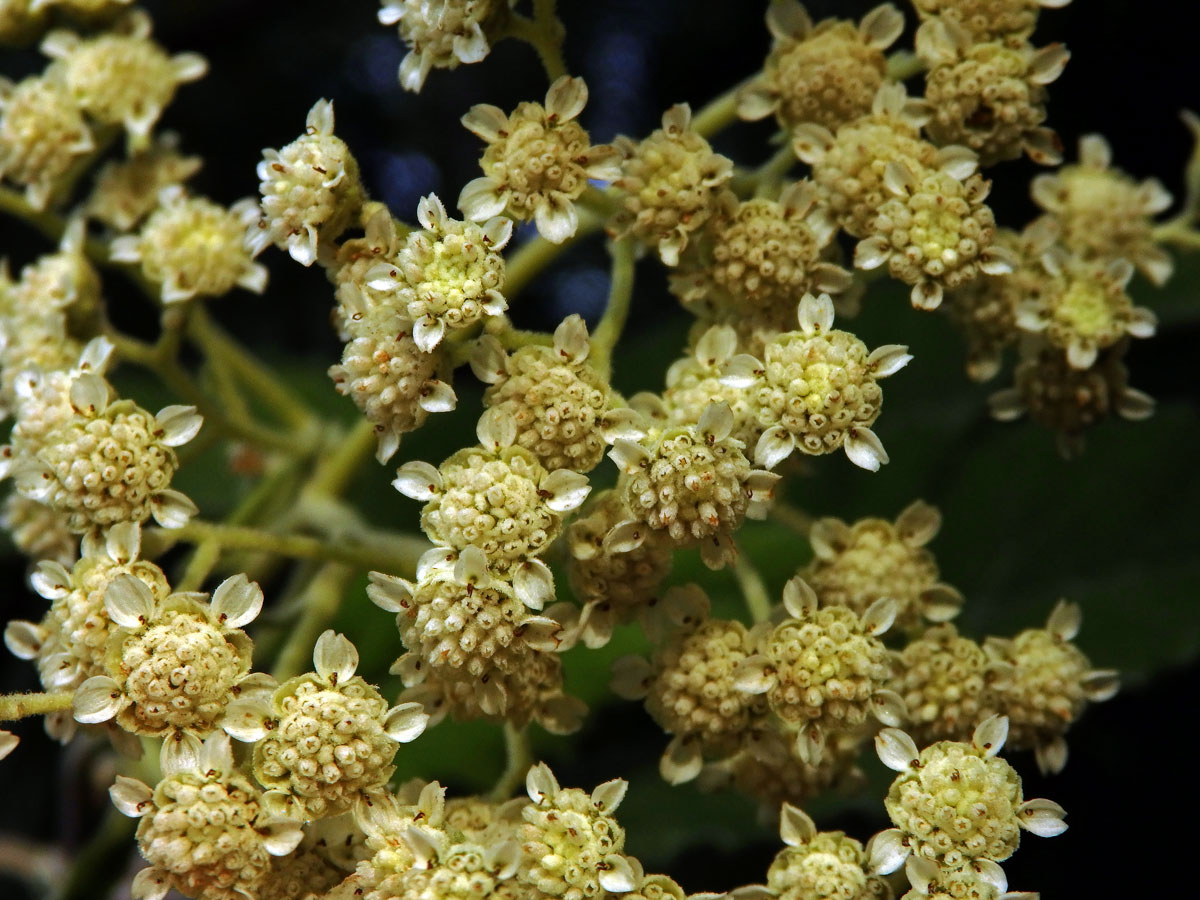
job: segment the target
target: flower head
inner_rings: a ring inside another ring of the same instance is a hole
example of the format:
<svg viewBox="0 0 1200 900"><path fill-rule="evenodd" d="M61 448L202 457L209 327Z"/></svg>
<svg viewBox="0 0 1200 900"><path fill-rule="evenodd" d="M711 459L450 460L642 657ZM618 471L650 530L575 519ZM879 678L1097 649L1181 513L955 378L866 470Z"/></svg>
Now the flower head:
<svg viewBox="0 0 1200 900"><path fill-rule="evenodd" d="M875 92L883 83L887 67L884 51L899 38L904 26L904 17L891 2L879 6L868 13L857 26L849 20L825 19L815 26L804 7L796 0L784 0L770 4L765 20L774 40L762 74L738 91L738 114L745 119L761 119L773 113L783 129L809 121L831 129L868 112Z"/></svg>
<svg viewBox="0 0 1200 900"><path fill-rule="evenodd" d="M587 187L588 179L611 180L616 174L616 152L610 145L591 145L588 134L576 120L588 99L587 85L580 78L561 76L548 89L544 104L523 101L510 115L488 104L474 105L462 119L464 126L488 143L480 163L484 175L466 184L457 203L469 220L484 221L504 213L520 221L534 220L542 237L559 244L574 234L579 223L574 203Z"/></svg>
<svg viewBox="0 0 1200 900"><path fill-rule="evenodd" d="M0 175L25 188L25 198L34 209L45 209L54 198L55 189L75 161L93 151L96 142L77 102L61 79L34 75L14 85L0 80Z"/></svg>
<svg viewBox="0 0 1200 900"><path fill-rule="evenodd" d="M617 142L624 157L620 176L614 183L621 191L622 210L614 219L613 226L620 234L630 234L657 250L664 264L675 267L690 238L717 210L724 186L733 175L732 161L712 150L706 139L691 129L691 110L687 104L677 104L664 113L661 127L638 144L624 137Z"/></svg>
<svg viewBox="0 0 1200 900"><path fill-rule="evenodd" d="M410 48L399 66L399 81L406 90L419 92L432 68L453 69L460 65L479 62L490 53L489 35L493 35L506 20L509 9L516 0L443 0L433 4L419 0L384 0L377 16L381 24L397 26L401 40Z"/></svg>

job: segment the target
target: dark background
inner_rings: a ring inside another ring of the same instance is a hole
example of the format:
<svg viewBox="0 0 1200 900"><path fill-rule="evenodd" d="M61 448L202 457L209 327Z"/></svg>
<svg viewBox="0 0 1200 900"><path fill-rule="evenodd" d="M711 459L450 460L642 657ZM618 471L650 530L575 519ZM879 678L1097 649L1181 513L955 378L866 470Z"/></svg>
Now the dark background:
<svg viewBox="0 0 1200 900"><path fill-rule="evenodd" d="M1160 335L1134 345L1128 360L1133 384L1159 399L1159 414L1148 423L1110 423L1098 428L1084 457L1067 465L1056 457L1050 437L1028 423L998 425L983 414L989 386L970 385L961 374L961 344L943 319L910 311L895 291L873 298L852 328L871 344L907 341L918 360L886 387L890 405L878 428L894 462L874 477L838 459L821 460L790 488L792 501L817 515L893 515L917 495L941 506L948 522L934 546L946 578L969 597L962 629L977 636L1037 626L1060 594L1084 604L1082 647L1098 665L1126 671L1126 689L1112 702L1093 709L1071 734L1072 758L1063 776L1043 781L1028 758L1015 756L1029 796L1050 796L1069 809L1071 830L1049 843L1030 837L1006 867L1014 889L1040 889L1046 899L1144 894L1169 864L1188 885L1197 793L1193 751L1185 736L1200 684L1194 661L1199 653L1195 346L1200 336L1195 265L1181 260L1175 281L1162 293L1135 281L1135 299L1160 311ZM487 101L506 109L544 94L545 78L530 47L505 41L480 65L432 73L420 96L402 92L394 74L404 51L393 30L377 25L374 4L214 0L203 4L149 3L158 36L172 51L197 50L212 63L208 78L183 88L163 119L205 163L192 188L226 203L255 192L260 148L283 145L301 131L307 109L320 96L335 100L338 133L354 148L369 192L409 220L420 196L433 189L451 206L462 184L476 175L480 142L457 123L470 104ZM1063 77L1051 87L1050 119L1073 157L1077 136L1100 130L1113 145L1115 164L1138 177L1158 176L1178 198L1190 143L1177 111L1199 105L1193 33L1175 20L1181 4L1081 0L1044 15L1034 42L1065 41L1074 53ZM760 4L707 0L563 0L568 67L590 84L591 99L582 119L596 141L650 132L668 105L685 100L697 108L759 67L769 44ZM538 741L565 784L586 786L621 774L634 783L622 812L630 852L678 879L687 891L720 890L761 879L779 844L757 825L748 804L663 786L653 771L665 740L638 706L617 704L603 687L606 662L637 641L628 637L600 653L567 661L578 691L597 708L581 736ZM331 295L322 274L267 251L273 281L263 300L237 295L212 304L212 311L266 356L282 363L333 415L354 417L321 374L339 351L327 321ZM61 844L73 854L101 817L108 800L79 770L87 749L56 750L33 723L21 723L22 746L0 766L0 833ZM643 262L624 358L618 354L616 385L623 390L658 387L688 323L666 291L662 267ZM608 291L603 248L596 239L568 253L513 306L517 324L544 328L573 310L595 319ZM415 744L411 770L469 790L487 784L502 763L491 729L441 727ZM1025 186L1037 167L1020 160L994 169L993 205L1002 224L1019 227L1035 214ZM757 526L746 529L745 546L775 588L804 560L794 538ZM877 791L860 803L821 806L817 824L865 838L885 824ZM716 145L741 164L768 158L770 123L728 128ZM366 474L358 495L381 523L411 517L413 504L386 494L386 471ZM23 587L23 562L10 556L4 570L3 617L39 618L43 604ZM432 459L470 440L470 416L460 416L443 437L415 435L397 459ZM117 278L105 284L115 320L133 332L153 334L154 318ZM19 264L46 248L10 220L0 219L0 251ZM685 558L672 579L706 578L719 604L734 602L729 576L710 577ZM4 690L36 688L30 667L1 655ZM0 51L0 70L11 77L42 67L37 54ZM345 615L349 635L381 621L360 595ZM865 13L869 2L811 2L813 17ZM229 497L203 496L198 474L190 491L207 515L217 515ZM159 398L153 384L130 375L122 385L136 397ZM382 662L398 649L363 634ZM477 393L464 373L458 393L468 408ZM0 898L25 896L0 874ZM120 864L101 852L96 873Z"/></svg>

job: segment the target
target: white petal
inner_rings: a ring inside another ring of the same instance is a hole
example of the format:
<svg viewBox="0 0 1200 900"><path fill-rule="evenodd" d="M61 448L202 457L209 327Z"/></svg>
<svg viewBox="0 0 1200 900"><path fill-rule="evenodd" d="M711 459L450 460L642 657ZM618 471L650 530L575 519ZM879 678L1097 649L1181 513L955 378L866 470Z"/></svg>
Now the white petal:
<svg viewBox="0 0 1200 900"><path fill-rule="evenodd" d="M544 799L553 800L560 791L559 783L548 766L543 762L531 766L526 776L526 787L528 795L535 803L539 803Z"/></svg>
<svg viewBox="0 0 1200 900"><path fill-rule="evenodd" d="M107 721L116 716L123 706L124 696L120 685L113 679L104 675L90 677L76 690L73 703L74 718L79 722L85 724L95 724Z"/></svg>
<svg viewBox="0 0 1200 900"><path fill-rule="evenodd" d="M949 585L942 583L938 583L922 591L920 595L923 616L930 621L939 623L950 621L960 613L964 604L964 598L958 590Z"/></svg>
<svg viewBox="0 0 1200 900"><path fill-rule="evenodd" d="M414 586L410 583L398 577L374 571L369 573L370 582L367 588L367 595L370 600L385 611L398 614L409 608L412 602Z"/></svg>
<svg viewBox="0 0 1200 900"><path fill-rule="evenodd" d="M152 496L152 514L155 520L164 528L168 529L181 528L200 511L193 501L181 492L171 489L167 489L158 492Z"/></svg>
<svg viewBox="0 0 1200 900"><path fill-rule="evenodd" d="M556 244L562 243L570 238L576 233L578 226L578 214L573 204L565 200L547 201L539 205L535 211L535 220L538 231L546 240Z"/></svg>
<svg viewBox="0 0 1200 900"><path fill-rule="evenodd" d="M899 604L894 599L881 597L874 601L863 614L863 625L868 634L875 636L881 635L891 628L899 611Z"/></svg>
<svg viewBox="0 0 1200 900"><path fill-rule="evenodd" d="M274 723L274 714L267 700L261 695L241 697L230 702L221 721L221 728L234 739L247 743L253 743L265 737Z"/></svg>
<svg viewBox="0 0 1200 900"><path fill-rule="evenodd" d="M605 814L610 814L617 809L625 797L628 787L628 781L618 778L598 785L591 793L591 801L597 810Z"/></svg>
<svg viewBox="0 0 1200 900"><path fill-rule="evenodd" d="M153 792L148 786L139 780L121 775L117 775L114 783L109 790L110 797L115 807L124 815L134 818L142 816L149 811L152 806L152 800Z"/></svg>
<svg viewBox="0 0 1200 900"><path fill-rule="evenodd" d="M800 327L805 334L826 333L832 329L834 320L834 310L832 300L828 294L821 294L817 297L810 294L805 294L798 305L797 316Z"/></svg>
<svg viewBox="0 0 1200 900"><path fill-rule="evenodd" d="M153 867L148 867L140 870L134 876L130 889L130 894L133 900L162 900L171 888L166 871Z"/></svg>
<svg viewBox="0 0 1200 900"><path fill-rule="evenodd" d="M941 282L923 281L912 287L910 294L911 302L914 308L925 310L935 310L941 305L943 298L943 290Z"/></svg>
<svg viewBox="0 0 1200 900"><path fill-rule="evenodd" d="M893 727L898 727L907 718L908 714L905 702L901 696L893 691L887 690L879 690L871 697L871 709L874 715L882 724Z"/></svg>
<svg viewBox="0 0 1200 900"><path fill-rule="evenodd" d="M138 558L140 552L141 530L139 523L123 522L114 525L109 528L105 536L105 549L110 558L116 562L125 564Z"/></svg>
<svg viewBox="0 0 1200 900"><path fill-rule="evenodd" d="M893 828L880 832L872 837L866 849L868 857L868 869L873 874L885 875L895 871L902 866L909 855L909 848L905 845L900 830Z"/></svg>
<svg viewBox="0 0 1200 900"><path fill-rule="evenodd" d="M249 581L245 574L238 574L227 579L218 586L212 595L211 608L222 624L229 628L240 628L254 620L261 611L264 599L262 590L257 583Z"/></svg>
<svg viewBox="0 0 1200 900"><path fill-rule="evenodd" d="M297 848L304 836L300 823L290 819L271 819L262 827L258 829L262 834L263 846L270 855L280 857L289 855Z"/></svg>
<svg viewBox="0 0 1200 900"><path fill-rule="evenodd" d="M470 131L489 143L494 142L501 137L501 133L508 130L509 124L507 115L498 107L488 104L477 104L469 109L461 119L462 124Z"/></svg>
<svg viewBox="0 0 1200 900"><path fill-rule="evenodd" d="M346 681L353 677L359 661L358 651L346 637L328 629L317 639L314 649L313 658L315 670L321 678L335 685Z"/></svg>
<svg viewBox="0 0 1200 900"><path fill-rule="evenodd" d="M989 859L979 858L971 862L971 867L981 880L991 885L998 893L1003 894L1008 889L1008 880L1003 870L999 864Z"/></svg>
<svg viewBox="0 0 1200 900"><path fill-rule="evenodd" d="M392 486L406 496L419 501L430 501L442 491L442 479L439 471L430 464L422 461L410 461L398 468L396 477L392 482Z"/></svg>
<svg viewBox="0 0 1200 900"><path fill-rule="evenodd" d="M816 593L806 580L799 576L795 576L786 583L783 589L782 598L784 606L789 615L796 619L805 619L812 615L818 609L818 598Z"/></svg>
<svg viewBox="0 0 1200 900"><path fill-rule="evenodd" d="M1046 626L1048 631L1061 641L1071 641L1078 635L1082 622L1082 610L1078 604L1069 602L1064 599L1060 599L1048 617Z"/></svg>
<svg viewBox="0 0 1200 900"><path fill-rule="evenodd" d="M524 562L517 567L513 575L513 587L515 596L528 608L537 611L542 610L546 604L554 599L555 591L552 573L548 566L539 559L532 559Z"/></svg>
<svg viewBox="0 0 1200 900"><path fill-rule="evenodd" d="M907 352L908 348L904 345L888 344L876 348L868 357L868 365L872 367L877 378L888 377L898 371L914 358Z"/></svg>
<svg viewBox="0 0 1200 900"><path fill-rule="evenodd" d="M1060 805L1047 799L1038 798L1026 801L1018 809L1018 824L1023 828L1040 837L1054 837L1066 831L1068 827L1064 820L1066 812Z"/></svg>
<svg viewBox="0 0 1200 900"><path fill-rule="evenodd" d="M187 771L200 773L199 762L202 746L201 740L189 732L176 732L164 740L160 753L160 769L164 777L171 777Z"/></svg>
<svg viewBox="0 0 1200 900"><path fill-rule="evenodd" d="M626 474L632 474L637 472L652 459L650 452L640 444L624 438L616 438L608 454L609 458Z"/></svg>
<svg viewBox="0 0 1200 900"><path fill-rule="evenodd" d="M48 635L47 631L39 625L29 621L21 620L12 620L5 626L4 637L4 643L11 653L19 659L28 660L34 659L41 650Z"/></svg>
<svg viewBox="0 0 1200 900"><path fill-rule="evenodd" d="M632 869L628 860L623 856L614 854L605 858L604 863L606 867L600 872L599 881L602 888L611 893L621 893L631 891L637 886Z"/></svg>
<svg viewBox="0 0 1200 900"><path fill-rule="evenodd" d="M985 757L992 757L999 753L1007 739L1009 728L1009 721L1007 717L999 714L990 716L981 722L975 729L972 736L972 744L978 749L984 751Z"/></svg>
<svg viewBox="0 0 1200 900"><path fill-rule="evenodd" d="M749 388L759 381L764 373L764 366L757 358L748 354L739 354L729 359L723 367L720 382L726 386L738 388Z"/></svg>
<svg viewBox="0 0 1200 900"><path fill-rule="evenodd" d="M875 737L875 745L878 756L885 766L899 772L907 771L919 758L919 752L912 738L906 733L894 727L889 727L881 730Z"/></svg>
<svg viewBox="0 0 1200 900"><path fill-rule="evenodd" d="M384 732L399 743L408 743L420 736L425 730L429 721L429 717L420 703L403 703L388 711L384 724Z"/></svg>
<svg viewBox="0 0 1200 900"><path fill-rule="evenodd" d="M1068 756L1068 743L1060 734L1048 742L1039 744L1035 748L1035 758L1040 772L1044 775L1050 775L1059 774L1065 767Z"/></svg>
<svg viewBox="0 0 1200 900"><path fill-rule="evenodd" d="M436 194L432 193L419 199L417 210L417 218L422 227L430 231L440 231L444 226L448 218L444 205Z"/></svg>
<svg viewBox="0 0 1200 900"><path fill-rule="evenodd" d="M645 542L648 526L634 520L624 520L613 526L605 536L603 542L603 547L606 552L613 553L624 553L634 551Z"/></svg>
<svg viewBox="0 0 1200 900"><path fill-rule="evenodd" d="M425 385L418 400L419 406L428 413L438 413L449 412L455 409L457 404L457 396L452 387L448 384L439 380L429 380Z"/></svg>
<svg viewBox="0 0 1200 900"><path fill-rule="evenodd" d="M173 405L164 408L157 413L155 418L159 431L159 441L170 447L178 447L192 440L203 426L203 417L198 414L194 406Z"/></svg>
<svg viewBox="0 0 1200 900"><path fill-rule="evenodd" d="M588 97L588 89L583 79L564 75L555 80L547 90L545 106L547 112L559 122L565 122L578 116L586 104Z"/></svg>
<svg viewBox="0 0 1200 900"><path fill-rule="evenodd" d="M426 353L433 351L442 340L446 329L445 323L442 319L429 316L423 316L415 321L413 328L413 340L421 350Z"/></svg>
<svg viewBox="0 0 1200 900"><path fill-rule="evenodd" d="M540 492L550 494L544 500L545 506L556 512L563 513L576 509L583 503L591 489L587 476L567 469L558 469L548 475L539 486Z"/></svg>
<svg viewBox="0 0 1200 900"><path fill-rule="evenodd" d="M685 740L682 736L677 736L669 743L659 761L659 771L664 780L671 785L683 784L693 780L699 775L704 763L699 746L695 740Z"/></svg>
<svg viewBox="0 0 1200 900"><path fill-rule="evenodd" d="M723 402L712 402L707 405L701 414L698 427L701 434L718 441L724 440L731 433L734 423L733 414L728 404Z"/></svg>
<svg viewBox="0 0 1200 900"><path fill-rule="evenodd" d="M877 471L882 464L888 463L889 458L877 436L871 429L863 427L856 427L849 430L844 442L845 451L850 460L855 464L869 471Z"/></svg>
<svg viewBox="0 0 1200 900"><path fill-rule="evenodd" d="M765 431L760 437L755 448L754 461L756 465L768 470L772 469L789 456L795 448L795 442L791 434L780 425L775 425Z"/></svg>
<svg viewBox="0 0 1200 900"><path fill-rule="evenodd" d="M654 672L650 664L643 656L629 655L617 659L611 666L612 678L609 686L619 697L629 700L643 700L647 694Z"/></svg>
<svg viewBox="0 0 1200 900"><path fill-rule="evenodd" d="M473 221L485 221L501 214L506 207L506 199L498 192L496 183L491 178L481 177L468 182L463 188L458 199L458 206L466 218Z"/></svg>
<svg viewBox="0 0 1200 900"><path fill-rule="evenodd" d="M112 580L105 590L104 598L105 606L110 618L119 625L127 628L136 629L143 625L153 617L155 604L154 596L150 589L141 579L129 574L121 574Z"/></svg>
<svg viewBox="0 0 1200 900"><path fill-rule="evenodd" d="M818 833L815 824L811 817L799 808L787 802L783 802L781 807L779 835L784 844L793 847L799 847L811 840Z"/></svg>
<svg viewBox="0 0 1200 900"><path fill-rule="evenodd" d="M476 425L476 435L481 445L490 450L494 451L510 446L515 442L517 435L517 425L512 415L497 407L493 407L485 411L480 417Z"/></svg>
<svg viewBox="0 0 1200 900"><path fill-rule="evenodd" d="M60 564L53 561L41 561L30 577L30 584L39 595L48 600L54 600L67 596L71 589L71 574ZM116 525L110 531L115 530ZM90 555L85 552L85 556Z"/></svg>
<svg viewBox="0 0 1200 900"><path fill-rule="evenodd" d="M738 665L734 673L734 686L736 690L750 694L763 694L770 690L776 683L776 676L770 662L765 656L755 655L742 660Z"/></svg>
<svg viewBox="0 0 1200 900"><path fill-rule="evenodd" d="M1081 685L1088 700L1092 702L1104 702L1116 695L1120 688L1120 673L1115 670L1108 669L1088 671L1081 679Z"/></svg>

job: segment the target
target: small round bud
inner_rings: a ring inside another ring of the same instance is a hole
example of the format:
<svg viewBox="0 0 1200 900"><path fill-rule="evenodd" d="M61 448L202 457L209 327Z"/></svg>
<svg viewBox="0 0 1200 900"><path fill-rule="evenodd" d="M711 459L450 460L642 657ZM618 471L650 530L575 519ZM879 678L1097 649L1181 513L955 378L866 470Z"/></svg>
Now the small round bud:
<svg viewBox="0 0 1200 900"><path fill-rule="evenodd" d="M958 635L952 624L942 624L930 628L918 639L910 641L900 653L897 662L898 673L889 686L904 699L909 715L908 730L920 745L942 740L968 740L977 725L996 711L989 687L988 656L976 642Z"/></svg>

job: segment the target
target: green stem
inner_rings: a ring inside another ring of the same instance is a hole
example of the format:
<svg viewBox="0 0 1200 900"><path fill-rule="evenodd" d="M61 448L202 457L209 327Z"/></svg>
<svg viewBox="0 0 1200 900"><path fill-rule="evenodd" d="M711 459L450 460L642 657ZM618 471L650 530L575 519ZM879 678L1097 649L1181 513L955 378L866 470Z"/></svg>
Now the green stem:
<svg viewBox="0 0 1200 900"><path fill-rule="evenodd" d="M516 250L506 262L505 280L503 291L506 300L510 302L539 274L565 251L581 239L601 230L604 219L587 209L579 209L579 219L576 233L569 239L557 245L539 236L533 237Z"/></svg>
<svg viewBox="0 0 1200 900"><path fill-rule="evenodd" d="M769 512L769 517L799 534L807 537L815 520L811 515L786 502L776 501L772 506Z"/></svg>
<svg viewBox="0 0 1200 900"><path fill-rule="evenodd" d="M515 13L511 15L506 35L529 43L536 51L550 82L554 81L568 72L562 52L562 44L566 31L556 14L556 0L533 0L533 17L529 18Z"/></svg>
<svg viewBox="0 0 1200 900"><path fill-rule="evenodd" d="M1156 226L1152 232L1152 239L1157 243L1165 243L1184 249L1200 249L1200 231L1189 227L1191 215L1187 213Z"/></svg>
<svg viewBox="0 0 1200 900"><path fill-rule="evenodd" d="M317 639L336 615L345 593L345 589L353 570L345 566L330 564L320 569L306 588L302 598L303 612L277 657L271 673L278 681L283 681L309 669L312 651Z"/></svg>
<svg viewBox="0 0 1200 900"><path fill-rule="evenodd" d="M734 573L754 623L767 621L770 615L772 604L764 582L757 569L742 550L738 548L734 564Z"/></svg>
<svg viewBox="0 0 1200 900"><path fill-rule="evenodd" d="M610 377L612 353L625 325L630 308L634 284L635 257L633 241L629 239L622 239L613 242L610 247L612 259L610 294L606 310L592 335L589 362L606 378Z"/></svg>
<svg viewBox="0 0 1200 900"><path fill-rule="evenodd" d="M488 795L493 802L502 802L511 798L525 777L532 762L532 755L527 732L523 729L518 729L510 723L505 723L504 730L506 753L506 767Z"/></svg>
<svg viewBox="0 0 1200 900"><path fill-rule="evenodd" d="M55 692L53 693L31 693L0 695L0 721L9 721L71 709L75 692Z"/></svg>
<svg viewBox="0 0 1200 900"><path fill-rule="evenodd" d="M692 116L691 129L703 137L708 139L737 120L737 95L743 84L739 84L713 99Z"/></svg>
<svg viewBox="0 0 1200 900"><path fill-rule="evenodd" d="M264 365L213 321L203 305L197 305L189 322L189 333L210 359L218 359L227 366L275 412L289 425L296 429L313 427L316 417L303 399L287 383L268 367Z"/></svg>
<svg viewBox="0 0 1200 900"><path fill-rule="evenodd" d="M310 496L338 496L343 493L365 460L373 454L377 442L374 424L365 419L360 419L349 434L342 437L337 443L337 449L318 465L305 488L304 493Z"/></svg>
<svg viewBox="0 0 1200 900"><path fill-rule="evenodd" d="M525 346L553 346L553 335L543 332L511 328L509 328L495 334L504 349L511 351L520 349Z"/></svg>
<svg viewBox="0 0 1200 900"><path fill-rule="evenodd" d="M395 574L410 575L414 573L418 559L430 547L426 539L406 534L372 532L372 538L353 545L305 535L282 535L254 527L222 524L193 519L182 527L165 533L166 540L173 542L183 541L197 543L213 540L223 549L239 549L265 552L293 558L342 563L360 570L379 570Z"/></svg>
<svg viewBox="0 0 1200 900"><path fill-rule="evenodd" d="M197 545L180 579L174 586L174 590L180 592L198 591L206 579L218 562L222 548L220 543L212 538L201 542Z"/></svg>
<svg viewBox="0 0 1200 900"><path fill-rule="evenodd" d="M52 900L87 900L108 894L108 888L119 876L121 866L119 860L128 855L130 846L138 821L110 808L101 827L74 857L68 874L61 888L51 895Z"/></svg>
<svg viewBox="0 0 1200 900"><path fill-rule="evenodd" d="M200 388L177 360L163 357L156 345L151 345L109 329L105 335L114 345L119 357L151 371L184 402L194 405L210 424L232 436L285 453L294 454L302 450L302 443L295 438L263 427L247 418L235 417L234 409L226 412Z"/></svg>

